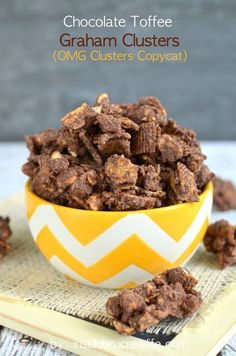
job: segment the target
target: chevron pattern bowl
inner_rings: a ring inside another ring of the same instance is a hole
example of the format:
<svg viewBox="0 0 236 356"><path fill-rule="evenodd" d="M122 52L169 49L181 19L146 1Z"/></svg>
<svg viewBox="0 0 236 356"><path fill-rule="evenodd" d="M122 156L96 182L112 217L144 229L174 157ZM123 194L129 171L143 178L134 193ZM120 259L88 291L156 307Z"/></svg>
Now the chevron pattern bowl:
<svg viewBox="0 0 236 356"><path fill-rule="evenodd" d="M167 269L184 264L194 252L205 234L212 207L212 184L209 183L200 197L199 202L182 204L161 208L128 212L110 212L81 210L61 206L50 203L40 198L31 192L27 183L25 193L27 217L32 235L38 247L46 258L54 267L65 275L82 283L92 286L104 288L117 288L132 287Z"/></svg>

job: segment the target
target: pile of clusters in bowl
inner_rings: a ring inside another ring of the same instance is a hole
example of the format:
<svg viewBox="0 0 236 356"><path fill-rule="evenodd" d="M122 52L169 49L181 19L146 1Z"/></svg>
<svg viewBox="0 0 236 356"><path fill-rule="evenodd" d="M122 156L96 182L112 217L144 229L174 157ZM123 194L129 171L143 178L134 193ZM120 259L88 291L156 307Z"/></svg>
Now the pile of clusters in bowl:
<svg viewBox="0 0 236 356"><path fill-rule="evenodd" d="M28 161L23 167L23 172L30 177L30 188L35 194L48 201L61 205L75 208L93 210L121 211L157 208L185 202L194 202L199 200L199 195L213 176L204 163L206 157L202 152L195 135L194 131L179 126L173 119L167 118L167 112L156 97L141 97L137 103L125 104L111 104L107 94L101 94L96 100L95 104L91 106L85 103L65 116L62 120L62 127L57 130L49 129L41 133L29 136L26 139L30 154Z"/></svg>

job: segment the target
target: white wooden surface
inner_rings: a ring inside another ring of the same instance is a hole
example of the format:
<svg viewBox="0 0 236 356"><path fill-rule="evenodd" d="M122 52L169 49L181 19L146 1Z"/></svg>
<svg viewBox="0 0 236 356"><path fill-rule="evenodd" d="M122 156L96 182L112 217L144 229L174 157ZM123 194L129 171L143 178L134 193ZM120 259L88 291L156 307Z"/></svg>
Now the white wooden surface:
<svg viewBox="0 0 236 356"><path fill-rule="evenodd" d="M0 143L0 199L3 199L23 189L23 186L26 178L21 172L21 166L25 161L28 153L23 143ZM51 348L51 346L36 340L33 340L27 337L9 329L0 327L0 355L9 356L15 355L26 356L39 356L43 355L52 356L68 356L73 354L60 350ZM208 155L208 165L215 173L225 178L231 179L236 185L236 142L202 142L203 151ZM236 356L236 335L224 348L221 353L222 356Z"/></svg>

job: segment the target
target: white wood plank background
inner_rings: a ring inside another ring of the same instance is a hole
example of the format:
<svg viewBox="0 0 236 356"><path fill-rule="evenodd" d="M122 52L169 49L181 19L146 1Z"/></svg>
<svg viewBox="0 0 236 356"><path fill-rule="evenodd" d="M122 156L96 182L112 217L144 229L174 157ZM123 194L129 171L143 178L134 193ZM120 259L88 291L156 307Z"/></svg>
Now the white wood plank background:
<svg viewBox="0 0 236 356"><path fill-rule="evenodd" d="M26 178L21 172L21 165L26 161L27 153L24 143L0 143L0 199L3 199L23 189ZM71 356L74 354L58 349L54 349L49 345L33 339L9 329L0 326L0 356L57 356ZM206 153L208 157L208 165L215 173L225 178L232 179L236 185L236 142L204 142L202 145L204 153ZM221 352L222 356L236 356L236 334Z"/></svg>

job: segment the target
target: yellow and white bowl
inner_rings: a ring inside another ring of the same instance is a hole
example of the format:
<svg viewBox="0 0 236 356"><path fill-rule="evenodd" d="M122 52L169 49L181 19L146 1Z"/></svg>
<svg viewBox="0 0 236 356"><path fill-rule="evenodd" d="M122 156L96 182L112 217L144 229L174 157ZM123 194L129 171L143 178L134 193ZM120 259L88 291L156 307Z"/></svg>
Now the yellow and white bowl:
<svg viewBox="0 0 236 356"><path fill-rule="evenodd" d="M125 212L111 212L82 210L65 207L53 204L42 199L31 192L27 183L25 193L27 216L31 232L37 245L45 257L54 267L65 275L87 285L104 288L117 288L132 287L167 269L184 264L193 253L203 238L207 227L212 207L213 185L209 183L200 197L199 202L181 204L162 208Z"/></svg>

